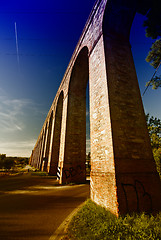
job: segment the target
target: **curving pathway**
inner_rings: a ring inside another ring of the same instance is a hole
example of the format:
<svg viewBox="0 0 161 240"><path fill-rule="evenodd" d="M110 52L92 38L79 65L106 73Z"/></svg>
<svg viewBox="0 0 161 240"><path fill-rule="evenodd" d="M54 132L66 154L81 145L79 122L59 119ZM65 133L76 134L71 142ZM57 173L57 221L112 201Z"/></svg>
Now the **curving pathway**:
<svg viewBox="0 0 161 240"><path fill-rule="evenodd" d="M59 226L73 210L86 200L89 196L89 184L74 185L68 186L59 186L57 183L55 178L45 177L41 177L31 176L30 174L26 174L21 176L15 177L1 177L0 180L0 239L5 240L48 240L54 233Z"/></svg>

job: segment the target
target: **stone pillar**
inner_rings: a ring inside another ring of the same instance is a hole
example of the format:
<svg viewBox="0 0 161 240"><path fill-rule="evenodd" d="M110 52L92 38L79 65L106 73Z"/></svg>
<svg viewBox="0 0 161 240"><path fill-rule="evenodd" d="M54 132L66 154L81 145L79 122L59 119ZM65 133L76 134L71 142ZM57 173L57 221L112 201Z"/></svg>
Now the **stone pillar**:
<svg viewBox="0 0 161 240"><path fill-rule="evenodd" d="M52 139L51 143L52 141L50 152L50 158L48 164L48 171L50 175L56 175L57 173L58 164L59 160L60 143L61 131L62 120L63 104L63 100L64 96L63 92L61 92L58 99L56 108L55 117L54 122L53 120L52 134L51 139Z"/></svg>
<svg viewBox="0 0 161 240"><path fill-rule="evenodd" d="M116 187L115 168L113 146L111 124L110 116L108 92L107 85L107 80L104 51L103 36L102 36L95 47L89 58L89 77L90 99L90 127L91 149L91 170L90 187L91 197L96 203L105 207L115 214L119 213L118 212L117 191Z"/></svg>
<svg viewBox="0 0 161 240"><path fill-rule="evenodd" d="M38 164L37 168L40 169L41 161L42 152L43 146L43 134L41 135L40 144L40 149L39 153Z"/></svg>
<svg viewBox="0 0 161 240"><path fill-rule="evenodd" d="M68 99L67 95L64 97L63 104L62 118L61 131L60 141L59 158L58 167L57 171L59 183L62 184L63 182L63 177L62 179L63 173L63 168L64 158L65 144L66 128L67 112L67 107Z"/></svg>
<svg viewBox="0 0 161 240"><path fill-rule="evenodd" d="M52 150L53 142L54 130L55 122L55 118L53 115L53 118L51 130L51 139L49 149L49 153L47 167L47 172L49 173L51 169L52 158L51 154L52 156ZM56 174L52 174L52 173L49 175L54 175Z"/></svg>
<svg viewBox="0 0 161 240"><path fill-rule="evenodd" d="M40 162L40 170L44 171L43 170L43 167L44 163L43 163L45 148L46 150L46 144L47 130L47 122L44 130L43 138L42 149L42 150L40 158L41 159Z"/></svg>
<svg viewBox="0 0 161 240"><path fill-rule="evenodd" d="M53 117L53 113L52 111L48 125L47 135L46 144L45 154L44 163L43 171L47 171L48 162L49 152L50 145L51 141L51 133L52 127Z"/></svg>
<svg viewBox="0 0 161 240"><path fill-rule="evenodd" d="M145 117L136 74L135 68L131 51L131 46L127 40L122 41L110 36L104 35L107 75L107 80L109 97L112 132L113 146L116 174L117 190L119 209L120 213L145 211L146 212L155 212L161 208L161 192L159 175L157 174L156 167L153 157Z"/></svg>

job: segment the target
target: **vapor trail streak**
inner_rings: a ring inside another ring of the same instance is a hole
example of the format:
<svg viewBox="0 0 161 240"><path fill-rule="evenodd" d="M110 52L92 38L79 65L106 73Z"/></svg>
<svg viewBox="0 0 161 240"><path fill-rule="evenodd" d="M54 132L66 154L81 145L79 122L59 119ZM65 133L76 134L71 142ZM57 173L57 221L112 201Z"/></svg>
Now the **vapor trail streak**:
<svg viewBox="0 0 161 240"><path fill-rule="evenodd" d="M16 21L15 23L15 32L16 44L17 58L18 66L20 72L20 65L19 54L18 43L17 30Z"/></svg>

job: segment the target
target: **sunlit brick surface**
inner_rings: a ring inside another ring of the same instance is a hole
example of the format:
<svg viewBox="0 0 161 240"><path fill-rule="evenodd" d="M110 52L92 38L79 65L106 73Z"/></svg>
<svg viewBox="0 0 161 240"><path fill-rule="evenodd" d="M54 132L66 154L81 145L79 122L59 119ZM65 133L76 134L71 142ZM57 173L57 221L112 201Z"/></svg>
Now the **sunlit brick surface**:
<svg viewBox="0 0 161 240"><path fill-rule="evenodd" d="M161 192L159 175L157 173L152 153L139 89L129 41L130 28L134 17L137 10L144 12L148 10L148 5L146 9L141 5L135 3L139 1L107 0L99 0L96 3L86 24L72 57L47 117L36 144L30 159L31 165L36 166L47 171L51 174L58 174L59 183L80 183L85 182L86 130L86 85L89 79L90 120L91 150L91 198L97 203L107 208L116 215L120 213L145 211L148 212L156 212L161 210ZM60 104L60 95L63 96Z"/></svg>

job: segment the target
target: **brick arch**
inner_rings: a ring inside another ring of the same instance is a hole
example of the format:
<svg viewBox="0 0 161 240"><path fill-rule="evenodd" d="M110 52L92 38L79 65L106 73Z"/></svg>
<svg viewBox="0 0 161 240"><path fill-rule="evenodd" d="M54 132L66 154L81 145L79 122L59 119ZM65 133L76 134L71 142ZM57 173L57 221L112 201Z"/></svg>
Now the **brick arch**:
<svg viewBox="0 0 161 240"><path fill-rule="evenodd" d="M49 158L49 154L51 139L52 124L53 120L53 112L52 110L49 116L49 119L47 125L46 140L45 147L44 158L44 162L43 171L47 171L48 162Z"/></svg>
<svg viewBox="0 0 161 240"><path fill-rule="evenodd" d="M51 158L49 162L48 163L48 171L50 175L56 175L57 171L58 164L59 160L60 142L61 130L62 117L63 107L64 94L63 91L61 91L58 97L54 119L53 132L51 142L52 140L51 149Z"/></svg>
<svg viewBox="0 0 161 240"><path fill-rule="evenodd" d="M38 158L38 164L37 168L40 169L41 169L41 165L40 167L41 163L42 158L41 160L42 156L43 144L44 130L43 130L41 135L40 136L40 146Z"/></svg>
<svg viewBox="0 0 161 240"><path fill-rule="evenodd" d="M45 126L43 132L44 132L43 136L42 145L42 149L40 159L40 170L43 170L43 166L44 164L43 160L44 158L45 146L47 135L47 123L45 123Z"/></svg>
<svg viewBox="0 0 161 240"><path fill-rule="evenodd" d="M86 178L85 173L86 147L86 88L89 77L88 49L87 47L83 47L80 51L72 69L69 85L68 92L67 118L66 123L66 128L65 149L64 156L63 173L63 177L62 175L63 182L85 182Z"/></svg>

